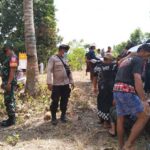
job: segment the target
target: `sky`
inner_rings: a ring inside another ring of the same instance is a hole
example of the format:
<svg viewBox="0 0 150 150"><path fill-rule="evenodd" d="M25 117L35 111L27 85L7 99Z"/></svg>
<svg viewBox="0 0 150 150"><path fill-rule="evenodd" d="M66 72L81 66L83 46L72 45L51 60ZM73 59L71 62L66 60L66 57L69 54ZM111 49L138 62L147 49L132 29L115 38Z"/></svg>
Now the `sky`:
<svg viewBox="0 0 150 150"><path fill-rule="evenodd" d="M55 0L55 6L57 10L56 12L57 26L60 30L59 33L64 39L63 43L67 43L75 39L77 40L84 39L85 42L90 44L95 43L98 48L106 48L107 46L111 46L116 45L123 41L127 41L130 35L136 28L140 28L144 32L150 32L150 0Z"/></svg>

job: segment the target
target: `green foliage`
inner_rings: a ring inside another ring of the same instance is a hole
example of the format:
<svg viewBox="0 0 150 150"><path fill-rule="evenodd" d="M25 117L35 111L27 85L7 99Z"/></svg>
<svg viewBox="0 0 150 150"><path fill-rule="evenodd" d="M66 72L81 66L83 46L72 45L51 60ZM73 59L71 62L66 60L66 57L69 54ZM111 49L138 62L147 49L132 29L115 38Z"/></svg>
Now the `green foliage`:
<svg viewBox="0 0 150 150"><path fill-rule="evenodd" d="M3 116L5 114L4 109L5 111L5 106L3 100L3 95L1 90L0 92L0 116Z"/></svg>
<svg viewBox="0 0 150 150"><path fill-rule="evenodd" d="M38 58L40 62L48 63L47 62L47 61L50 55L55 52L56 48L56 45L58 41L56 29L55 9L54 5L54 1L52 0L40 0L36 2L35 0L34 4L35 22L36 32L37 44L37 48Z"/></svg>
<svg viewBox="0 0 150 150"><path fill-rule="evenodd" d="M146 32L144 35L145 42L146 41L150 39L150 33Z"/></svg>
<svg viewBox="0 0 150 150"><path fill-rule="evenodd" d="M55 13L54 0L34 0L34 17L36 34L38 58L39 62L42 62L47 63L47 60L49 56L55 52L56 48L56 44L60 42L63 39L59 36L57 36L56 24ZM23 1L21 0L1 0L0 7L0 13L2 13L2 15L0 15L0 26L1 30L0 39L0 46L7 39L11 40L20 52L21 51L25 51L24 37L23 6Z"/></svg>
<svg viewBox="0 0 150 150"><path fill-rule="evenodd" d="M72 70L82 70L82 69L85 64L85 52L84 48L75 48L75 49L71 51L71 52L68 56L69 63L71 67Z"/></svg>
<svg viewBox="0 0 150 150"><path fill-rule="evenodd" d="M117 57L125 48L127 44L127 42L123 42L119 44L115 46L114 45L113 51L114 49L113 53L114 57Z"/></svg>
<svg viewBox="0 0 150 150"><path fill-rule="evenodd" d="M7 143L13 146L15 146L18 142L20 138L19 134L15 134L8 136L6 139Z"/></svg>
<svg viewBox="0 0 150 150"><path fill-rule="evenodd" d="M71 49L70 48L71 51L77 48L84 48L85 46L84 40L82 39L78 41L75 39L71 41L67 44L69 45Z"/></svg>
<svg viewBox="0 0 150 150"><path fill-rule="evenodd" d="M135 32L131 33L130 38L131 43L133 43L133 45L137 45L142 43L144 38L144 35L140 28L137 29L133 31Z"/></svg>
<svg viewBox="0 0 150 150"><path fill-rule="evenodd" d="M117 45L115 45L113 49L114 49L113 54L116 58L123 50L124 50L127 45L131 45L133 46L138 45L142 43L148 41L146 40L150 39L150 33L143 33L140 28L138 28L131 33L128 41L124 41Z"/></svg>

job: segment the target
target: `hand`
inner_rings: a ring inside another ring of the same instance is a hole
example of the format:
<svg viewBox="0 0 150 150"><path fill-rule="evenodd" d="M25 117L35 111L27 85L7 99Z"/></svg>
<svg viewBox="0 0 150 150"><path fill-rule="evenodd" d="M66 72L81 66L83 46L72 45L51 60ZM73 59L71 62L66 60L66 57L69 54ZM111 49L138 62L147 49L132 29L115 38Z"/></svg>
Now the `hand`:
<svg viewBox="0 0 150 150"><path fill-rule="evenodd" d="M150 113L150 106L148 102L149 101L143 101L142 104L143 102L144 111L147 115L148 114Z"/></svg>
<svg viewBox="0 0 150 150"><path fill-rule="evenodd" d="M98 91L97 92L97 88L93 88L95 89L93 91L96 95Z"/></svg>
<svg viewBox="0 0 150 150"><path fill-rule="evenodd" d="M149 106L149 105L148 101L142 101L144 108L150 107Z"/></svg>
<svg viewBox="0 0 150 150"><path fill-rule="evenodd" d="M4 91L4 84L1 84L1 87Z"/></svg>
<svg viewBox="0 0 150 150"><path fill-rule="evenodd" d="M72 91L75 87L74 83L73 82L71 85Z"/></svg>
<svg viewBox="0 0 150 150"><path fill-rule="evenodd" d="M6 91L10 92L11 90L11 84L9 83L7 83L6 87Z"/></svg>
<svg viewBox="0 0 150 150"><path fill-rule="evenodd" d="M53 87L52 85L53 84L48 84L48 88L51 92Z"/></svg>
<svg viewBox="0 0 150 150"><path fill-rule="evenodd" d="M116 104L115 100L114 99L112 103L114 107Z"/></svg>

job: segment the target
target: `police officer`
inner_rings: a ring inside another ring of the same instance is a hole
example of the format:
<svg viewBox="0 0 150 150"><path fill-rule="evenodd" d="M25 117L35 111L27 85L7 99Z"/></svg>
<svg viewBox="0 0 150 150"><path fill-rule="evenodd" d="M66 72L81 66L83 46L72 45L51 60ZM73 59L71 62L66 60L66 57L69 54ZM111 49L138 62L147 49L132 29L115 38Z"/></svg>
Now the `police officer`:
<svg viewBox="0 0 150 150"><path fill-rule="evenodd" d="M51 57L48 62L47 77L47 79L48 89L53 92L52 93L51 98L52 100L50 108L51 112L52 120L52 124L55 125L57 124L57 119L56 114L59 104L59 100L60 102L61 117L60 118L63 123L66 123L67 121L66 114L68 101L70 94L71 90L69 84L71 84L73 89L74 85L74 84L71 71L65 59L66 54L69 49L69 46L63 44L59 46L58 50L58 54Z"/></svg>
<svg viewBox="0 0 150 150"><path fill-rule="evenodd" d="M16 77L16 73L18 64L18 60L16 56L13 51L13 44L10 42L6 42L4 45L3 50L5 57L5 59L1 62L2 64L2 69L1 73L2 79L2 84L1 86L4 91L4 101L6 108L7 113L8 115L8 119L3 121L2 120L1 126L6 127L8 127L15 124L16 120L15 113L15 103L14 90L17 82Z"/></svg>

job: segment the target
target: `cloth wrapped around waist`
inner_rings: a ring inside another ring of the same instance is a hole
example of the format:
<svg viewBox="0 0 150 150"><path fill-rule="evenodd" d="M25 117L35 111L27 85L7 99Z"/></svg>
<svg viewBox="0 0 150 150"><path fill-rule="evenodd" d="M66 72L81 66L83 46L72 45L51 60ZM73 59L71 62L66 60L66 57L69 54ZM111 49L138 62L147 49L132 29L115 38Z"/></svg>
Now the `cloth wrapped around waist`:
<svg viewBox="0 0 150 150"><path fill-rule="evenodd" d="M132 93L136 94L135 88L131 85L126 84L126 83L119 82L115 84L113 90L115 92L119 91L122 92Z"/></svg>

